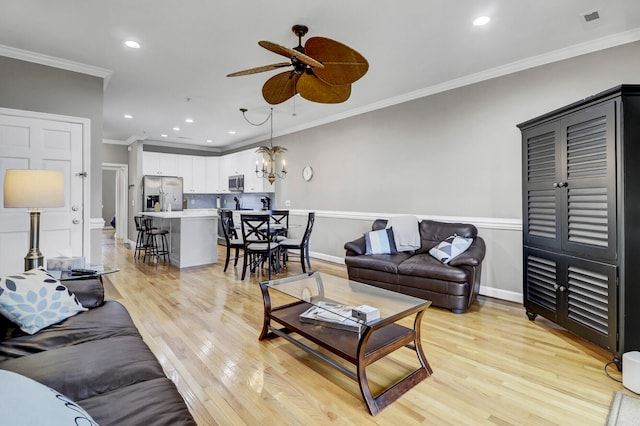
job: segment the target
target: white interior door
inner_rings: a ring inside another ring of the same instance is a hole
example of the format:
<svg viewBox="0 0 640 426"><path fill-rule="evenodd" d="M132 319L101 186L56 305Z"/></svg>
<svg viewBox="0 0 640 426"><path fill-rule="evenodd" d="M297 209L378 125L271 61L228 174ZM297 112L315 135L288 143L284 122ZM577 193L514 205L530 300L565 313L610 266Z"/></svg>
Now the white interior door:
<svg viewBox="0 0 640 426"><path fill-rule="evenodd" d="M5 169L44 169L64 172L65 182L65 206L57 208L48 208L41 214L40 231L40 248L45 258L52 257L58 256L61 250L70 249L74 256L84 256L84 179L81 175L83 168L83 125L76 123L6 114L0 114L0 176L4 183ZM5 208L3 203L0 212L0 275L22 271L24 267L24 258L29 248L29 216L24 208ZM3 185L0 191L3 200Z"/></svg>

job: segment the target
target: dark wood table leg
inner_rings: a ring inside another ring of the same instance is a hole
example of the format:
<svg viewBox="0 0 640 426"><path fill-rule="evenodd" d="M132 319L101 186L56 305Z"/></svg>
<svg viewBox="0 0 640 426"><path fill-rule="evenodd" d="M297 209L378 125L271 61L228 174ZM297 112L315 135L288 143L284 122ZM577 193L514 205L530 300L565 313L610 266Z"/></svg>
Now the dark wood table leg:
<svg viewBox="0 0 640 426"><path fill-rule="evenodd" d="M384 352L386 355L404 346L408 347L415 351L421 366L398 382L384 391L380 395L374 397L370 389L365 368L371 363L385 355L383 355L381 355L369 361L365 356L366 350L366 344L375 329L368 328L363 332L358 346L357 379L363 398L370 413L374 416L420 382L430 376L433 372L424 354L421 346L420 329L421 320L424 313L424 309L416 314L414 322L414 332L413 345L408 345L402 342L388 348Z"/></svg>

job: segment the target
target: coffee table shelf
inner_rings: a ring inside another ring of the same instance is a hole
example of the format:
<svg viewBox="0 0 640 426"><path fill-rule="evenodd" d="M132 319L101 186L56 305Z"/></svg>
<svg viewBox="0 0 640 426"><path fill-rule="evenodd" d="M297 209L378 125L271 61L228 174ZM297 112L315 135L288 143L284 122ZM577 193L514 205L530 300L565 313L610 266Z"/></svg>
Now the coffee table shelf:
<svg viewBox="0 0 640 426"><path fill-rule="evenodd" d="M326 362L358 382L364 400L371 414L374 415L433 373L422 350L420 335L420 324L424 312L431 302L359 283L314 272L300 276L260 282L264 305L264 321L259 340L281 337ZM362 325L361 331L343 330L300 321L300 315L319 301L339 303L354 306L362 304L379 307L381 315L379 319ZM399 349L405 347L414 351L421 366L376 396L370 391L366 367ZM354 365L354 371L305 343L305 339ZM275 292L280 298L284 295L288 302L273 307L270 292ZM415 314L412 329L396 322ZM302 339L292 337L293 333L298 334Z"/></svg>
<svg viewBox="0 0 640 426"><path fill-rule="evenodd" d="M358 344L361 336L356 332L340 330L299 321L299 315L312 306L310 303L301 303L281 309L274 309L271 313L271 320L279 323L289 329L332 352L355 365L358 361ZM393 347L400 342L404 345L412 343L415 338L415 332L411 329L395 324L391 324L381 329L369 339L364 356L373 362L373 358L387 347Z"/></svg>

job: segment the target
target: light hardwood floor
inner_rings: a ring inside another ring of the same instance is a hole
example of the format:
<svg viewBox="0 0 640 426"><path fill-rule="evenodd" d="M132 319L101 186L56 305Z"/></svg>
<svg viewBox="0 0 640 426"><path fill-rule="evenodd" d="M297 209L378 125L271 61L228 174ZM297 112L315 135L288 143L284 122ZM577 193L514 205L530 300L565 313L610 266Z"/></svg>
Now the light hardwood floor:
<svg viewBox="0 0 640 426"><path fill-rule="evenodd" d="M240 281L241 265L223 272L223 262L211 267L199 267L182 270L166 265L150 265L134 260L133 252L120 242L114 244L110 232L105 232L104 262L122 269L104 280L108 298L118 300L127 307L144 338L184 397L199 425L283 424L390 425L418 424L449 425L601 425L605 424L611 399L616 390L626 391L621 384L606 376L602 368L612 358L609 353L540 318L533 322L527 320L523 307L518 304L481 297L467 314L457 315L443 309L429 308L422 321L423 349L435 373L375 417L369 415L361 397L357 383L282 339L259 342L263 309L257 276ZM408 350L401 350L390 359L374 364L371 373L381 382L393 380L393 375L413 366L415 356ZM315 270L346 277L345 266L311 259ZM296 258L280 276L298 274L302 271ZM621 378L615 367L609 366L612 377ZM219 249L219 259L224 260L224 252Z"/></svg>

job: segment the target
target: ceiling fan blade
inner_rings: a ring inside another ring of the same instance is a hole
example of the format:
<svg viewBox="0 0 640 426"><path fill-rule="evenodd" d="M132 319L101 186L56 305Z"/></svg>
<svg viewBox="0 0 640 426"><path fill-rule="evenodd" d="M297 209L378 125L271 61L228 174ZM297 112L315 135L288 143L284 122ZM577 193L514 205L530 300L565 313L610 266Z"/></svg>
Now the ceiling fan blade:
<svg viewBox="0 0 640 426"><path fill-rule="evenodd" d="M329 85L321 80L313 74L305 73L300 76L296 85L297 92L304 98L313 102L333 104L331 103L340 103L345 101L350 97L351 89L351 85L350 84L338 86Z"/></svg>
<svg viewBox="0 0 640 426"><path fill-rule="evenodd" d="M269 104L274 105L282 103L295 95L296 91L296 83L299 77L299 74L287 71L282 73L277 74L265 82L262 89L262 93L264 98Z"/></svg>
<svg viewBox="0 0 640 426"><path fill-rule="evenodd" d="M289 58L293 60L295 59L303 64L308 65L314 68L324 68L323 64L319 62L313 58L294 49L289 48L267 41L259 41L258 44L262 47L275 53Z"/></svg>
<svg viewBox="0 0 640 426"><path fill-rule="evenodd" d="M307 40L305 44L305 52L309 55L321 62L325 66L322 68L314 69L314 73L324 82L331 85L343 85L350 84L358 80L367 72L369 65L366 59L359 53L348 46L334 40L322 37L312 37Z"/></svg>
<svg viewBox="0 0 640 426"><path fill-rule="evenodd" d="M272 70L292 65L290 64L292 63L284 62L268 65L248 69L241 71L228 74L227 77L231 77L248 75Z"/></svg>

